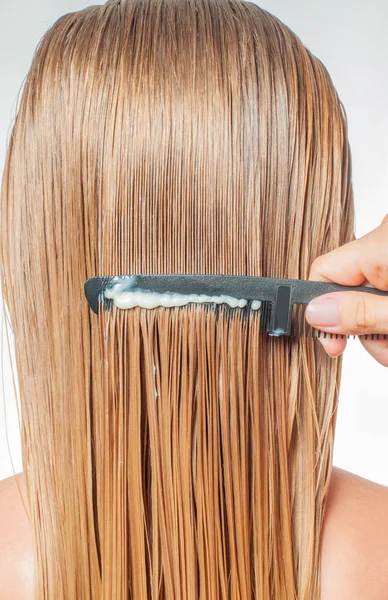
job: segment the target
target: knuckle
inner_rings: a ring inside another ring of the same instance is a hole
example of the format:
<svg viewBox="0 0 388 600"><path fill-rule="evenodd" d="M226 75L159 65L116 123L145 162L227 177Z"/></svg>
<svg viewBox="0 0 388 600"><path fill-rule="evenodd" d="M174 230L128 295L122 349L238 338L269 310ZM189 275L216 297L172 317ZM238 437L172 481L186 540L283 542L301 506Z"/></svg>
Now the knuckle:
<svg viewBox="0 0 388 600"><path fill-rule="evenodd" d="M369 354L378 362L383 366L388 367L388 343L381 345L376 345L373 341L360 338L361 343Z"/></svg>
<svg viewBox="0 0 388 600"><path fill-rule="evenodd" d="M323 274L325 270L325 266L327 263L327 254L323 255L321 255L315 258L311 266L309 275L310 277L315 276L321 275Z"/></svg>
<svg viewBox="0 0 388 600"><path fill-rule="evenodd" d="M379 351L374 356L378 362L383 366L388 367L388 348L386 347Z"/></svg>
<svg viewBox="0 0 388 600"><path fill-rule="evenodd" d="M371 277L373 280L375 287L384 291L388 291L388 264L380 264L372 266L374 267L371 270ZM368 272L368 278L370 277Z"/></svg>
<svg viewBox="0 0 388 600"><path fill-rule="evenodd" d="M323 264L324 260L324 255L322 255L315 258L312 264L313 267L318 268Z"/></svg>
<svg viewBox="0 0 388 600"><path fill-rule="evenodd" d="M314 259L311 265L310 270L309 272L310 276L318 271L318 265L320 257Z"/></svg>
<svg viewBox="0 0 388 600"><path fill-rule="evenodd" d="M354 330L350 333L372 333L376 331L377 324L376 313L374 306L373 299L364 294L360 294L359 298L355 299L354 310Z"/></svg>

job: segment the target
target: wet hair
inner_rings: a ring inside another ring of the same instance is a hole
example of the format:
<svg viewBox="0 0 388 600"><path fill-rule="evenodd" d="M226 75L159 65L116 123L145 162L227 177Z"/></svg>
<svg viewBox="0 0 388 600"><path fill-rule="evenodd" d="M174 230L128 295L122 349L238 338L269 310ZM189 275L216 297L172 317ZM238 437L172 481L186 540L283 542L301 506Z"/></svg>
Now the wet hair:
<svg viewBox="0 0 388 600"><path fill-rule="evenodd" d="M325 67L281 21L252 3L235 0L112 0L61 17L42 38L24 84L8 150L1 195L1 280L8 321L14 334L23 453L35 549L35 597L41 600L150 598L190 600L200 598L315 599L319 597L321 529L331 470L336 412L342 360L329 358L317 339L260 336L260 315L242 308L208 305L90 312L82 290L87 277L143 273L203 273L307 278L314 258L354 239L354 212L345 111Z"/></svg>

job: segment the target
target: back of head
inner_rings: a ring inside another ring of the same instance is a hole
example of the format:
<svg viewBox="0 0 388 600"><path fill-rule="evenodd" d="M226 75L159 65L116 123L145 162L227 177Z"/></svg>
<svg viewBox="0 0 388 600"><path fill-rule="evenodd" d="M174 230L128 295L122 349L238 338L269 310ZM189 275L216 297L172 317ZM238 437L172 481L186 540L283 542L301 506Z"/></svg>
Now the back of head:
<svg viewBox="0 0 388 600"><path fill-rule="evenodd" d="M35 542L37 599L202 598L318 599L319 595L319 542L331 465L341 359L330 360L315 338L271 338L260 335L260 316L243 310L197 304L179 308L131 309L90 314L83 292L84 281L91 276L139 273L204 273L307 278L312 259L354 238L353 205L345 114L326 69L282 22L252 3L235 0L112 0L60 18L42 39L25 84L10 143L2 189L1 265L3 290L15 339L20 392L23 453Z"/></svg>

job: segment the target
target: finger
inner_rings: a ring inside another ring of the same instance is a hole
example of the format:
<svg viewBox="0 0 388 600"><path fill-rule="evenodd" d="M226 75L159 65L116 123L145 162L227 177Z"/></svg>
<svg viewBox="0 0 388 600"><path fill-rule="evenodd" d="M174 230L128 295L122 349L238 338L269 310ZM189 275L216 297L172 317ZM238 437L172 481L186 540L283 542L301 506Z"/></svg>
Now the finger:
<svg viewBox="0 0 388 600"><path fill-rule="evenodd" d="M350 242L333 251L319 257L312 264L309 276L310 280L334 282L346 285L373 285L380 289L387 290L387 273L388 257L384 254L388 253L387 237L388 233L388 213L379 227L361 238ZM329 355L333 357L341 355L346 347L346 339L324 338L320 337L320 341ZM372 349L374 348L374 341L371 341ZM382 248L387 250L382 253Z"/></svg>
<svg viewBox="0 0 388 600"><path fill-rule="evenodd" d="M321 337L317 338L320 342L324 348L327 353L333 358L337 357L343 353L346 347L347 343L347 338L331 338L327 337L325 338Z"/></svg>
<svg viewBox="0 0 388 600"><path fill-rule="evenodd" d="M369 339L359 338L361 343L369 354L378 362L382 365L388 367L388 340L381 339L379 340L373 340Z"/></svg>
<svg viewBox="0 0 388 600"><path fill-rule="evenodd" d="M328 332L355 335L374 334L388 334L388 297L359 292L345 291L321 295L315 298L306 307L306 319L309 324L320 330Z"/></svg>
<svg viewBox="0 0 388 600"><path fill-rule="evenodd" d="M311 267L309 275L310 280L335 282L344 285L361 285L366 279L375 287L382 290L388 291L388 214L381 225L361 238L352 241L334 250L315 259Z"/></svg>

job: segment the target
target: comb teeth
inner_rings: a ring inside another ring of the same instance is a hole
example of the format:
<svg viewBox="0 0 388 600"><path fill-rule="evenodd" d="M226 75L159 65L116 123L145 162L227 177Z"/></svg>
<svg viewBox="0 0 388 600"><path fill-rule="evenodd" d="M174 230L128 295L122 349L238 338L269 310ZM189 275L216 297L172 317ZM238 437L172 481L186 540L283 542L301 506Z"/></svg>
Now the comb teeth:
<svg viewBox="0 0 388 600"><path fill-rule="evenodd" d="M306 304L300 304L296 303L292 305L290 335L292 337L298 337L302 336L316 338L349 339L358 337L367 340L369 336L371 340L388 339L388 334L367 334L358 336L349 334L348 335L328 332L324 332L315 328L308 323L305 318ZM259 311L262 319L261 331L268 333L271 318L272 304L270 301L262 301L261 306Z"/></svg>
<svg viewBox="0 0 388 600"><path fill-rule="evenodd" d="M267 301L262 301L260 309L262 323L261 326L261 330L266 333L268 332L269 323L271 312L271 302Z"/></svg>

